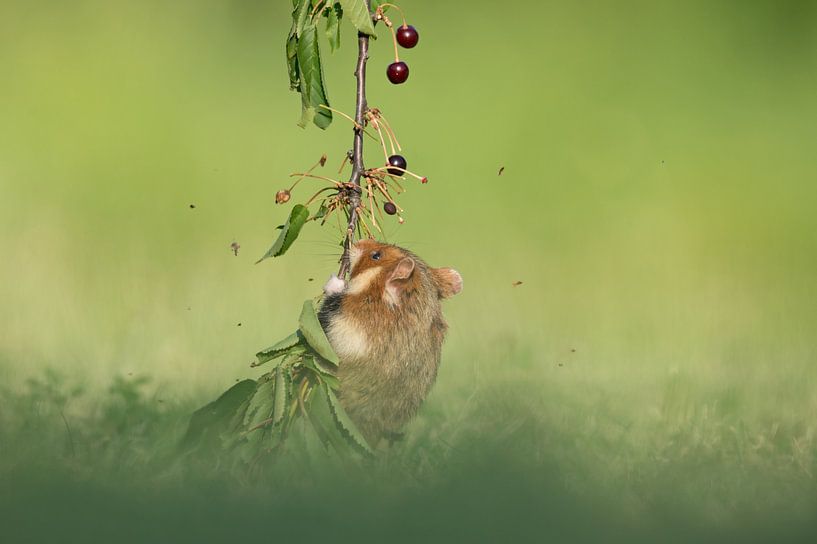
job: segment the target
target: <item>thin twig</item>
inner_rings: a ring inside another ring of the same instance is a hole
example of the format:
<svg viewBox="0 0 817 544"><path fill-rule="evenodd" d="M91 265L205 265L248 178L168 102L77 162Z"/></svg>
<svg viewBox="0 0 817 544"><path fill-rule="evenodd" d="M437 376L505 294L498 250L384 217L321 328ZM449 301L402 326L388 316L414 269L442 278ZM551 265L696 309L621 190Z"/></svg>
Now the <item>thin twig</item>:
<svg viewBox="0 0 817 544"><path fill-rule="evenodd" d="M366 92L366 65L368 58L369 36L359 31L358 36L358 57L355 74L356 78L356 97L354 139L353 153L352 157L353 170L350 178L350 182L360 187L360 181L365 169L363 161L363 134L364 114L367 109ZM349 195L347 233L343 244L344 248L338 274L339 278L345 278L350 266L349 255L354 239L354 233L357 229L358 221L358 207L360 206L361 196L360 192L351 191ZM371 13L370 0L363 0L368 12Z"/></svg>

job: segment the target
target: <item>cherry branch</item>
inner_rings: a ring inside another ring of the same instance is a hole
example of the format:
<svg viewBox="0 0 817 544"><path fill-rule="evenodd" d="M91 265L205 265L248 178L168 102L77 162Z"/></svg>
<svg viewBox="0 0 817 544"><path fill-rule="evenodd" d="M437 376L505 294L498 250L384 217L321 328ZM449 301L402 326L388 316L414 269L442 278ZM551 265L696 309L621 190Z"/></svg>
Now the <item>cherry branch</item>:
<svg viewBox="0 0 817 544"><path fill-rule="evenodd" d="M352 158L352 172L349 183L356 185L356 190L348 190L348 222L338 276L344 279L350 267L349 254L359 222L358 210L361 203L361 179L365 170L363 159L363 143L365 115L367 109L366 90L366 64L368 60L369 36L359 31L358 36L358 57L355 75L357 84L356 91L355 125ZM370 0L364 0L367 10L371 13Z"/></svg>

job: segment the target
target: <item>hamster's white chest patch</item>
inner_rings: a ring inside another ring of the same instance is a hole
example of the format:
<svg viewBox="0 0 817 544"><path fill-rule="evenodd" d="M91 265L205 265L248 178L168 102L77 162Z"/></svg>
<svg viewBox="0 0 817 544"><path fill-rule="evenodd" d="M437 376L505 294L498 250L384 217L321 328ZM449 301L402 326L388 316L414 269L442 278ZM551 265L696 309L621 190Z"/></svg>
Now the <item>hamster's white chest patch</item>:
<svg viewBox="0 0 817 544"><path fill-rule="evenodd" d="M341 359L348 358L360 358L366 356L369 349L368 340L364 332L348 318L340 318L332 322L327 335L334 350Z"/></svg>

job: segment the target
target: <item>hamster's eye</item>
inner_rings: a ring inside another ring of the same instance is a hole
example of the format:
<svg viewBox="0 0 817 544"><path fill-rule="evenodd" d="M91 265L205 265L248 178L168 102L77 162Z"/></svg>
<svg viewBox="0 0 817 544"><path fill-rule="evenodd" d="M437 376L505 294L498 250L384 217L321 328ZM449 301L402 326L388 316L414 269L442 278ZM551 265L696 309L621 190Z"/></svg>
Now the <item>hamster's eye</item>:
<svg viewBox="0 0 817 544"><path fill-rule="evenodd" d="M371 258L374 260L380 260L381 256L381 252L379 251L375 251L371 253Z"/></svg>

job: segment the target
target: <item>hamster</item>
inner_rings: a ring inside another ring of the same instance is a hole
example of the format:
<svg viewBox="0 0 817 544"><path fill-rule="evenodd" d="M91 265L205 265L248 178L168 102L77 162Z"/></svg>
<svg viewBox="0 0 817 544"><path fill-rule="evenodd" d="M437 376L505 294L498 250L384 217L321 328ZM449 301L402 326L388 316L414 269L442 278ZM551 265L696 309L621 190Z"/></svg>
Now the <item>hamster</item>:
<svg viewBox="0 0 817 544"><path fill-rule="evenodd" d="M325 297L319 313L319 320L339 358L340 402L372 446L376 446L381 439L396 435L416 413L434 383L439 365L442 345L447 328L441 309L441 299L448 298L462 291L462 278L456 270L449 268L432 268L408 250L366 238L356 243L350 250L350 278L348 283L333 275L324 287Z"/></svg>

